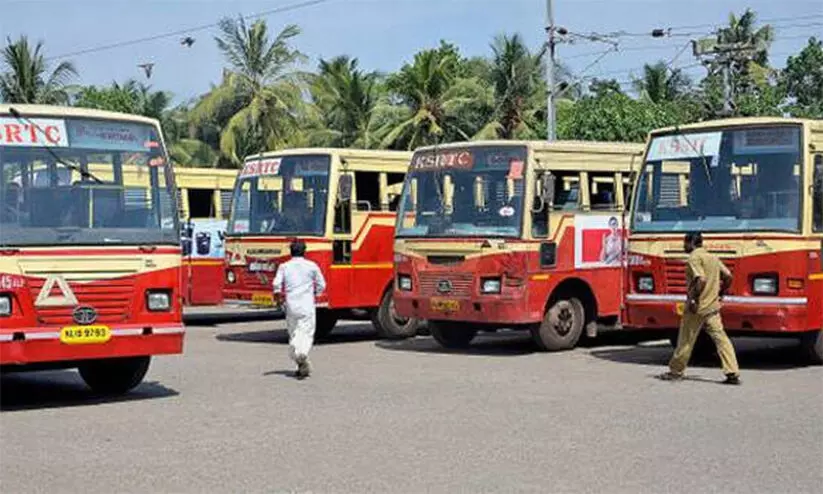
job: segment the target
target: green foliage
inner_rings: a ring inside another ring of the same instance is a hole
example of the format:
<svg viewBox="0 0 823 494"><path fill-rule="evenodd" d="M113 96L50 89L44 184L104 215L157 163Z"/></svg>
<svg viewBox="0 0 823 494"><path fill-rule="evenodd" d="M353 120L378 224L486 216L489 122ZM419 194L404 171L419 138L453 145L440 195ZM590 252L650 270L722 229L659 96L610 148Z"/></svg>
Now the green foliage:
<svg viewBox="0 0 823 494"><path fill-rule="evenodd" d="M787 96L793 100L790 109L791 113L798 116L810 118L823 118L823 42L812 36L804 48L798 55L789 57L785 69L782 74L782 85L785 89Z"/></svg>
<svg viewBox="0 0 823 494"><path fill-rule="evenodd" d="M66 104L69 98L66 89L66 85L71 78L77 75L75 68L70 62L64 61L60 63L49 73L47 65L43 52L43 43L39 42L31 47L26 36L21 36L16 42L7 37L7 43L2 52L1 58L3 71L0 75L0 100L9 103L34 104Z"/></svg>

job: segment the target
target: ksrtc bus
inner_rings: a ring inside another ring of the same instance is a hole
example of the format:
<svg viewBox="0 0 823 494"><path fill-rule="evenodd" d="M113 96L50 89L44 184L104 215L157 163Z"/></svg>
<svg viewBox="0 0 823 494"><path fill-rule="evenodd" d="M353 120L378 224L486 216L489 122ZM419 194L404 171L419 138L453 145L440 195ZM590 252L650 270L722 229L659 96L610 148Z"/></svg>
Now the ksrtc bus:
<svg viewBox="0 0 823 494"><path fill-rule="evenodd" d="M89 387L102 392L125 392L140 383L147 371L151 355L182 353L184 332L181 297L181 259L174 179L158 121L142 117L76 108L0 104L0 327L0 366L5 370L26 370L47 367L76 367ZM132 168L133 178L124 177Z"/></svg>
<svg viewBox="0 0 823 494"><path fill-rule="evenodd" d="M649 137L644 163L638 178L630 226L628 266L624 285L627 289L625 324L635 328L669 330L673 338L687 298L683 236L692 231L703 233L705 249L721 258L735 278L728 294L723 299L722 318L730 335L783 336L798 337L808 356L815 362L823 362L823 337L820 330L823 319L823 159L823 121L776 118L745 118L713 121L656 130ZM698 351L714 349L710 339L698 339Z"/></svg>
<svg viewBox="0 0 823 494"><path fill-rule="evenodd" d="M263 307L272 305L272 283L278 264L288 259L290 241L301 238L307 245L307 257L320 265L328 284L327 292L319 301L317 337L329 334L339 319L358 309L368 311L379 334L387 338L400 338L415 335L417 320L397 316L392 298L393 260L392 246L397 203L411 155L405 152L345 149L296 149L262 154L248 157L237 179L226 241L227 268L224 295L226 302L245 303Z"/></svg>
<svg viewBox="0 0 823 494"><path fill-rule="evenodd" d="M505 328L528 329L541 350L561 350L575 347L585 328L592 337L600 324L616 325L620 313L623 248L623 216L630 192L632 167L638 166L643 145L622 143L492 141L450 144L416 150L405 183L398 213L395 247L395 304L401 317L425 319L434 338L445 347L467 347L478 331Z"/></svg>

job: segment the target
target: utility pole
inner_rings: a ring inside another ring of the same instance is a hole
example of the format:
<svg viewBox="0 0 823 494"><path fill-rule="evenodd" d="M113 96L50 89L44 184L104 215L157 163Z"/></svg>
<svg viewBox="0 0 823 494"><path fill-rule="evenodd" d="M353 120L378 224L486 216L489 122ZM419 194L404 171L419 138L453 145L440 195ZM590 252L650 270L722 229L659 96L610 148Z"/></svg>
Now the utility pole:
<svg viewBox="0 0 823 494"><path fill-rule="evenodd" d="M553 9L553 0L547 0L547 25L546 29L547 37L547 41L548 61L546 65L547 93L547 138L550 143L556 139L556 126L555 103L554 92L555 94L555 27Z"/></svg>
<svg viewBox="0 0 823 494"><path fill-rule="evenodd" d="M723 91L723 105L719 116L728 117L733 115L735 90L731 75L732 65L741 60L749 60L754 57L758 47L748 42L722 43L716 38L705 38L692 41L694 55L707 69L710 74L718 74L722 77Z"/></svg>

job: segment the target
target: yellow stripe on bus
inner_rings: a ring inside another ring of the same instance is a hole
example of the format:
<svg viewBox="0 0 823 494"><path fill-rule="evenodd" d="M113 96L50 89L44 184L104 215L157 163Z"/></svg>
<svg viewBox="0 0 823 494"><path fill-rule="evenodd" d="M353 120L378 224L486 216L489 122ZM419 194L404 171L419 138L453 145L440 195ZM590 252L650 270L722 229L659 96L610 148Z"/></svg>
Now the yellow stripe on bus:
<svg viewBox="0 0 823 494"><path fill-rule="evenodd" d="M546 281L550 279L550 275L548 274L535 274L537 275L532 275L531 279L534 281Z"/></svg>
<svg viewBox="0 0 823 494"><path fill-rule="evenodd" d="M823 280L823 273L817 273L809 276L809 279L812 280Z"/></svg>
<svg viewBox="0 0 823 494"><path fill-rule="evenodd" d="M393 263L373 263L369 264L344 265L331 265L331 269L389 269L393 268Z"/></svg>

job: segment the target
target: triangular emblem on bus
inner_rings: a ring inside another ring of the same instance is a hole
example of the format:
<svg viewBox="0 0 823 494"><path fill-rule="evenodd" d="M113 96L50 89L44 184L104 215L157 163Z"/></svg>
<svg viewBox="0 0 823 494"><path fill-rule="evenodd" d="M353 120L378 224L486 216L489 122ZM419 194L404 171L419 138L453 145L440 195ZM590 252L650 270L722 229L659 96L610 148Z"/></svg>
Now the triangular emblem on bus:
<svg viewBox="0 0 823 494"><path fill-rule="evenodd" d="M62 276L56 275L52 275L47 278L36 299L34 305L38 307L63 306L73 306L79 303L69 284Z"/></svg>
<svg viewBox="0 0 823 494"><path fill-rule="evenodd" d="M236 251L232 251L229 255L229 265L234 266L242 266L246 264L245 258L240 252Z"/></svg>

